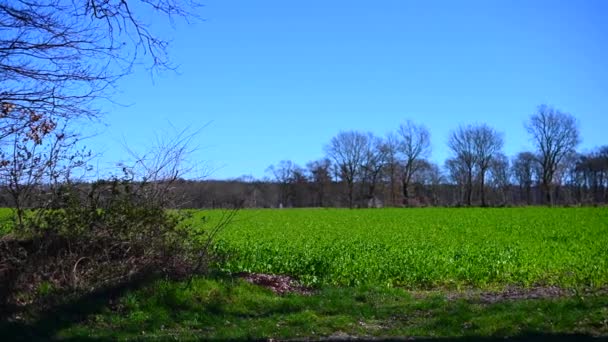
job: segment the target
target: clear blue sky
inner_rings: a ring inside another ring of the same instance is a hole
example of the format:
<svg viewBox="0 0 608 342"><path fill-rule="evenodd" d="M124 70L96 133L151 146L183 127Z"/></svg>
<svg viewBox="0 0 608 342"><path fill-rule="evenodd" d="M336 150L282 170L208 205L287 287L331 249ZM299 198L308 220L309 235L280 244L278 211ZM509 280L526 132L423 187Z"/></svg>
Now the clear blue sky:
<svg viewBox="0 0 608 342"><path fill-rule="evenodd" d="M323 156L323 146L341 130L362 130L385 136L407 118L426 125L432 133L433 160L442 164L448 154L445 144L449 132L461 124L484 122L504 133L506 154L510 156L532 147L523 125L539 104L546 103L573 114L579 119L583 140L580 151L608 143L608 7L608 1L509 0L451 1L256 1L207 0L200 12L205 21L190 25L178 24L174 31L162 31L174 39L170 50L173 62L179 66L179 74L167 73L154 79L143 69L121 80L115 100L130 107L104 105L109 114L102 120L108 127L96 127L98 135L89 141L89 146L104 153L99 162L102 167L126 158L120 142L124 139L135 149L145 149L159 132L168 131L168 121L178 128L206 126L194 142L201 148L194 157L214 170L210 178L230 178L248 174L261 178L267 166L288 158L301 165Z"/></svg>

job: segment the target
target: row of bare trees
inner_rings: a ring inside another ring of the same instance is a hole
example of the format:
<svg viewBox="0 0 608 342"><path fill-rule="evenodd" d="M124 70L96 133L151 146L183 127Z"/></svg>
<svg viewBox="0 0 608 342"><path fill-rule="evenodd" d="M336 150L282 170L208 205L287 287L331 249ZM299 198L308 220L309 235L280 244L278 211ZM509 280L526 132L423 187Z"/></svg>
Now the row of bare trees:
<svg viewBox="0 0 608 342"><path fill-rule="evenodd" d="M557 204L595 204L608 202L608 145L586 153L577 153L574 148L580 140L576 120L570 115L546 106L541 106L525 125L536 147L536 151L523 151L509 159L502 151L503 134L485 124L465 125L455 128L448 137L447 142L451 155L442 166L430 161L430 134L427 128L408 120L383 138L368 133L353 131L340 132L325 146L326 156L301 166L287 159L267 168L270 178L259 180L248 178L226 181L182 181L174 185L177 192L183 193L182 207L231 207L241 202L250 207L335 207L421 206L487 206ZM22 202L28 193L27 184L39 184L52 175L59 177L62 171L73 172L87 154L77 153L62 157L68 167L51 169L38 161L43 155L34 153L39 146L14 134L16 159L3 166L3 177L8 185L0 191L0 205L21 208L32 204ZM62 131L56 131L61 135L43 135L50 145L65 151L58 143L69 144L69 136L61 137ZM35 182L18 181L18 177L37 177ZM25 141L35 150L28 151ZM3 160L12 160L6 155Z"/></svg>
<svg viewBox="0 0 608 342"><path fill-rule="evenodd" d="M441 167L428 160L431 153L429 130L425 126L408 120L384 138L375 136L371 133L356 131L341 131L324 147L326 158L308 163L304 169L290 161L283 161L268 168L278 192L276 206L326 206L330 204L351 207L438 205L486 205L605 203L608 184L608 146L586 154L577 153L576 148L581 140L576 119L572 115L542 104L524 125L536 150L522 152L510 159L503 152L504 139L502 133L485 124L462 125L452 131L446 142L451 155ZM305 193L308 199L301 198Z"/></svg>

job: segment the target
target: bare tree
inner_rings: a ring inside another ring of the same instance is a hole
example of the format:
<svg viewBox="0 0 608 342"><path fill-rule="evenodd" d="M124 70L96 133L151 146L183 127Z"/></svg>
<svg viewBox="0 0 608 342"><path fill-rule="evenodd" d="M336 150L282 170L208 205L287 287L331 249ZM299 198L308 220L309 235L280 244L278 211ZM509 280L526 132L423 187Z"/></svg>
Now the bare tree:
<svg viewBox="0 0 608 342"><path fill-rule="evenodd" d="M501 134L484 124L479 125L467 128L472 131L471 132L474 145L475 160L478 170L478 174L480 182L481 204L482 206L486 206L485 190L485 180L487 171L491 167L494 157L501 151L503 144L503 140Z"/></svg>
<svg viewBox="0 0 608 342"><path fill-rule="evenodd" d="M367 156L368 147L370 142L370 138L369 134L365 134L357 131L340 131L338 135L332 138L329 144L325 146L325 150L329 158L334 161L341 179L345 182L347 189L347 199L349 208L353 208L354 204L355 181L361 174L361 167Z"/></svg>
<svg viewBox="0 0 608 342"><path fill-rule="evenodd" d="M140 19L145 16L138 11L146 11L147 17L156 12L170 18L179 17L185 18L192 17L196 4L177 0L0 0L0 94L0 153L3 157L3 175L12 174L13 189L24 197L29 187L25 184L39 184L41 175L51 172L48 167L44 168L37 164L46 162L54 166L59 159L65 164L67 156L57 157L76 145L78 135L69 133L68 127L74 118L95 118L100 114L95 101L108 98L117 80L131 71L135 64L148 61L152 70L172 69L167 56L167 41L158 36Z"/></svg>
<svg viewBox="0 0 608 342"><path fill-rule="evenodd" d="M606 195L607 195L606 191L608 187L608 146L603 146L589 153L580 155L576 163L575 170L581 184L585 188L589 190L589 194L590 200L596 203L607 201Z"/></svg>
<svg viewBox="0 0 608 342"><path fill-rule="evenodd" d="M466 205L470 206L472 203L473 181L474 169L478 162L477 159L478 155L476 147L476 138L474 128L470 125L465 127L461 126L450 134L448 141L448 146L453 152L455 161L451 161L447 167L452 171L458 171L458 175L464 172L464 195Z"/></svg>
<svg viewBox="0 0 608 342"><path fill-rule="evenodd" d="M419 171L414 175L413 182L421 185L425 189L427 193L430 198L431 205L438 205L439 201L439 192L441 184L444 180L444 179L439 166L436 164L427 160L419 160L420 167Z"/></svg>
<svg viewBox="0 0 608 342"><path fill-rule="evenodd" d="M449 179L457 188L459 193L458 192L457 204L461 204L464 198L471 194L468 192L470 181L469 177L471 170L467 164L461 158L453 157L455 158L450 158L445 161L445 169L447 170Z"/></svg>
<svg viewBox="0 0 608 342"><path fill-rule="evenodd" d="M369 140L366 148L365 157L362 166L362 177L361 182L364 187L363 191L367 190L364 196L368 201L367 205L370 207L374 207L378 206L376 195L376 189L381 177L381 173L383 169L388 151L385 147L383 139L369 134Z"/></svg>
<svg viewBox="0 0 608 342"><path fill-rule="evenodd" d="M431 187L431 203L435 206L440 205L440 193L441 185L445 182L445 178L439 166L435 163L431 163L430 168L427 172L427 178Z"/></svg>
<svg viewBox="0 0 608 342"><path fill-rule="evenodd" d="M400 169L398 152L399 154L399 139L397 135L393 133L389 133L385 138L383 148L385 152L384 175L388 177L389 193L391 204L394 207L397 203L397 194L399 193L398 174Z"/></svg>
<svg viewBox="0 0 608 342"><path fill-rule="evenodd" d="M553 205L553 193L554 178L560 164L568 154L572 153L580 141L578 126L576 120L572 115L560 111L546 105L540 105L536 113L532 115L526 127L538 151L538 156L541 169L541 185L545 194L546 204Z"/></svg>
<svg viewBox="0 0 608 342"><path fill-rule="evenodd" d="M572 204L579 200L576 191L577 184L576 169L577 162L580 158L580 154L574 151L571 152L567 154L558 165L553 177L554 194L553 195L553 203L557 202L565 204Z"/></svg>
<svg viewBox="0 0 608 342"><path fill-rule="evenodd" d="M172 20L176 17L192 18L197 3L178 0L0 0L0 101L3 111L0 115L0 123L10 120L18 121L20 127L28 129L30 116L23 117L10 115L27 111L48 119L98 116L99 111L94 104L95 100L106 98L115 85L115 81L132 70L134 65L147 61L153 70L172 69L167 56L167 41L154 33L143 19L145 15L150 22L156 13L167 16ZM0 140L11 132L0 130Z"/></svg>
<svg viewBox="0 0 608 342"><path fill-rule="evenodd" d="M310 182L311 180L314 196L313 205L321 207L325 206L327 203L326 199L329 188L331 184L331 161L326 158L320 160L314 161L307 163L307 168L310 175Z"/></svg>
<svg viewBox="0 0 608 342"><path fill-rule="evenodd" d="M399 146L399 151L402 156L403 160L402 187L404 199L404 204L408 206L409 196L408 190L413 176L420 168L420 160L428 157L431 151L430 140L430 134L426 127L422 125L418 125L409 120L400 126L397 133L400 139Z"/></svg>
<svg viewBox="0 0 608 342"><path fill-rule="evenodd" d="M279 185L279 206L292 206L294 191L293 186L296 182L298 178L303 172L301 167L289 160L282 160L276 166L272 165L265 170L272 174Z"/></svg>
<svg viewBox="0 0 608 342"><path fill-rule="evenodd" d="M531 192L534 181L536 165L538 158L531 152L520 152L514 159L512 163L512 172L515 179L520 188L521 193L525 195L525 201L528 205L532 204Z"/></svg>
<svg viewBox="0 0 608 342"><path fill-rule="evenodd" d="M489 170L491 175L492 181L493 186L497 189L500 195L501 201L500 205L507 205L509 201L508 199L509 189L510 187L509 160L503 153L498 153L492 157Z"/></svg>

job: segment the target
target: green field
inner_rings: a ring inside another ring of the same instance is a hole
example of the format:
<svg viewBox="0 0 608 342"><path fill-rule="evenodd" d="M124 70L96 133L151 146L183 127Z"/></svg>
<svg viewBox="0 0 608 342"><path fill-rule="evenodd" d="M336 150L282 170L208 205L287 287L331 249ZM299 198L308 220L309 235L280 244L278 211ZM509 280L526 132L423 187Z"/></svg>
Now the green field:
<svg viewBox="0 0 608 342"><path fill-rule="evenodd" d="M221 268L230 272L260 272L292 275L309 284L402 286L408 288L458 288L465 287L488 288L510 285L528 286L541 285L557 285L563 287L601 287L608 284L608 208L552 208L531 207L527 208L446 208L357 210L335 209L242 210L235 221L221 234L217 250L228 256ZM196 212L195 219L205 215L211 222L221 214L216 211Z"/></svg>
<svg viewBox="0 0 608 342"><path fill-rule="evenodd" d="M30 340L53 338L111 340L206 340L354 338L380 337L453 338L465 340L498 341L508 337L524 340L595 341L608 335L608 208L543 208L465 209L431 208L419 209L348 210L342 209L243 210L220 235L215 248L226 259L216 265L221 271L183 281L156 279L121 290L111 295L85 296L48 311L25 310L28 319L0 322L0 336ZM240 272L258 272L293 275L311 286L309 294L291 293L280 295L231 274ZM193 211L193 228L210 228L223 214L220 210ZM10 211L0 212L0 218L5 216L9 225ZM514 297L503 296L518 288Z"/></svg>

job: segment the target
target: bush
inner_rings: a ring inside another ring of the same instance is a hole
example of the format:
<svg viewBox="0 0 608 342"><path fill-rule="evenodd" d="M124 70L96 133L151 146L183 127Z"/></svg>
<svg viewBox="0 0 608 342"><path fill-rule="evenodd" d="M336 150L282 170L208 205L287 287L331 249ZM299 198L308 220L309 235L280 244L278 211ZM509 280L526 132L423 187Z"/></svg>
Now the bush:
<svg viewBox="0 0 608 342"><path fill-rule="evenodd" d="M145 275L150 275L181 278L206 272L210 261L213 257L210 253L214 236L229 223L236 211L231 211L215 226L206 229L194 228L185 222L190 216L188 212L166 209L169 199L167 191L159 197L159 189L168 186L163 182L135 182L126 171L125 176L107 181L98 181L90 185L65 185L58 191L50 209L31 209L22 219L22 225L0 241L0 304L24 305L35 301L41 287L49 290L62 295L75 295L126 282Z"/></svg>

